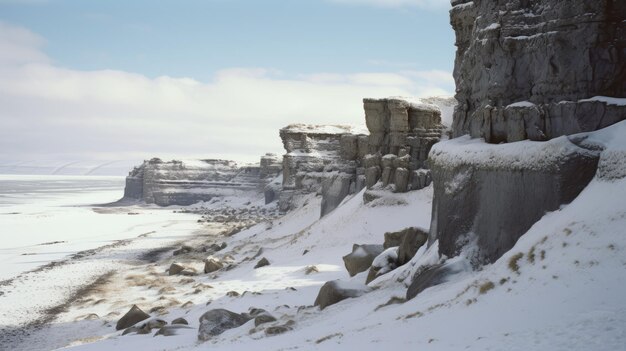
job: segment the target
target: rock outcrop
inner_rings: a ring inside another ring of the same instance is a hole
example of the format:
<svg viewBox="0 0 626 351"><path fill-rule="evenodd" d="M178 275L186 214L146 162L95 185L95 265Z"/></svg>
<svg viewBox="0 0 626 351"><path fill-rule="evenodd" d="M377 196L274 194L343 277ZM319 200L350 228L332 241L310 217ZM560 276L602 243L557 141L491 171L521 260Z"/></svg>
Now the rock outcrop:
<svg viewBox="0 0 626 351"><path fill-rule="evenodd" d="M442 255L455 256L467 243L475 243L478 250L476 258L479 263L495 261L514 244L544 214L572 201L585 188L596 172L600 156L600 150L582 145L572 134L600 129L626 118L626 2L613 0L537 1L516 0L507 2L452 0L451 21L456 33L457 54L454 73L458 104L454 114L453 136L471 135L437 144L430 154L434 193L433 209L429 243L439 240L439 250ZM484 138L487 143L469 138Z"/></svg>
<svg viewBox="0 0 626 351"><path fill-rule="evenodd" d="M123 201L142 201L146 203L153 203L161 206L178 205L189 205L201 201L207 201L217 197L228 195L236 195L251 192L260 192L280 173L280 162L271 155L265 155L261 161L262 165L239 165L233 161L221 160L164 161L154 158L133 169L126 179L126 184Z"/></svg>
<svg viewBox="0 0 626 351"><path fill-rule="evenodd" d="M491 145L478 140L470 140L467 136L438 144L432 150L431 157L434 186L433 210L429 242L439 241L439 252L449 257L455 256L464 245L475 240L479 247L479 262L492 262L514 246L519 237L547 212L557 210L561 205L573 201L595 175L600 152L578 147L565 136L541 143L526 142L501 145Z"/></svg>
<svg viewBox="0 0 626 351"><path fill-rule="evenodd" d="M364 99L364 104L366 123L370 134L368 140L368 154L363 157L361 172L364 176L365 185L370 189L380 182L379 186L385 188L392 185L395 192L405 192L409 190L418 190L430 184L430 176L427 170L428 166L426 162L431 147L440 140L444 127L441 122L441 111L436 105L400 98L390 98L386 99Z"/></svg>
<svg viewBox="0 0 626 351"><path fill-rule="evenodd" d="M279 202L280 210L285 212L293 207L295 198L304 194L315 193L323 195L323 202L321 212L322 216L334 209L347 195L356 191L356 173L358 156L365 153L367 135L360 134L361 130L348 126L329 126L294 124L280 130L280 134L286 153L283 157L283 179Z"/></svg>
<svg viewBox="0 0 626 351"><path fill-rule="evenodd" d="M626 106L615 104L605 97L626 97L626 2L619 0L578 0L574 1L536 0L493 1L483 0L452 0L451 22L456 34L457 53L454 73L457 89L456 97L459 103L455 111L453 129L455 137L470 133L472 137L482 137L490 143L510 142L526 139L546 140L560 136L600 129L626 118Z"/></svg>

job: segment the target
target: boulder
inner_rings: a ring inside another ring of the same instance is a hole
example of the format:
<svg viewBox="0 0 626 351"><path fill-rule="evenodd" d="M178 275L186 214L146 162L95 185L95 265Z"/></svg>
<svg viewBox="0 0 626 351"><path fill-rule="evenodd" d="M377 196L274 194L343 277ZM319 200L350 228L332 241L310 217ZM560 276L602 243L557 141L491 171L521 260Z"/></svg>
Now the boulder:
<svg viewBox="0 0 626 351"><path fill-rule="evenodd" d="M150 315L141 310L137 305L133 305L129 311L117 322L116 326L116 330L120 330L125 329L134 325L146 319L150 318Z"/></svg>
<svg viewBox="0 0 626 351"><path fill-rule="evenodd" d="M255 269L270 265L270 263L268 259L264 257L260 259L254 267L254 269Z"/></svg>
<svg viewBox="0 0 626 351"><path fill-rule="evenodd" d="M174 251L173 254L175 256L191 252L192 250L193 252L193 248L189 246L185 245L179 249Z"/></svg>
<svg viewBox="0 0 626 351"><path fill-rule="evenodd" d="M189 324L187 320L183 318L176 318L170 323L173 325L178 325L176 324L183 325L187 325Z"/></svg>
<svg viewBox="0 0 626 351"><path fill-rule="evenodd" d="M185 268L185 267L180 264L175 262L171 264L168 270L169 275L177 275L181 273Z"/></svg>
<svg viewBox="0 0 626 351"><path fill-rule="evenodd" d="M255 327L257 327L262 324L273 322L277 320L275 317L267 313L264 313L259 315L254 318Z"/></svg>
<svg viewBox="0 0 626 351"><path fill-rule="evenodd" d="M371 290L366 285L348 282L344 282L339 280L333 280L325 283L321 288L315 301L314 305L318 306L322 309L348 298L352 298L361 296Z"/></svg>
<svg viewBox="0 0 626 351"><path fill-rule="evenodd" d="M199 320L200 323L198 333L198 339L202 341L208 340L212 337L219 335L225 331L231 329L236 328L246 323L249 320L240 314L224 309L213 309L203 314Z"/></svg>
<svg viewBox="0 0 626 351"><path fill-rule="evenodd" d="M387 249L374 259L370 268L368 275L366 279L366 284L368 284L372 281L377 277L381 275L385 274L393 270L398 267L398 247L392 247Z"/></svg>
<svg viewBox="0 0 626 351"><path fill-rule="evenodd" d="M343 257L344 264L351 277L361 272L368 270L372 263L375 258L382 253L384 249L382 245L362 245L354 244L351 253Z"/></svg>
<svg viewBox="0 0 626 351"><path fill-rule="evenodd" d="M221 269L224 267L224 264L220 261L214 258L208 258L203 262L205 262L204 271L206 273L212 273Z"/></svg>
<svg viewBox="0 0 626 351"><path fill-rule="evenodd" d="M397 261L397 265L400 266L405 264L409 262L415 255L419 249L428 241L428 237L429 233L419 228L414 227L410 227L402 231L402 241L399 247Z"/></svg>
<svg viewBox="0 0 626 351"><path fill-rule="evenodd" d="M403 230L395 232L388 232L384 233L384 242L383 247L385 250L391 247L399 247L401 244L405 235L405 233L406 229Z"/></svg>

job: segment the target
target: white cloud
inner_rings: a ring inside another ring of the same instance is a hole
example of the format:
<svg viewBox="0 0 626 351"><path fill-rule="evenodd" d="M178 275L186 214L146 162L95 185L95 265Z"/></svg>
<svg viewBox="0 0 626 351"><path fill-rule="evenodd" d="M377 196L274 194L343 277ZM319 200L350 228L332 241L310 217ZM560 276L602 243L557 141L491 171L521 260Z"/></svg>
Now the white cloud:
<svg viewBox="0 0 626 351"><path fill-rule="evenodd" d="M337 3L359 5L366 5L384 7L417 7L431 9L443 9L451 7L450 0L327 0L329 1Z"/></svg>
<svg viewBox="0 0 626 351"><path fill-rule="evenodd" d="M294 122L324 124L364 124L361 98L397 95L425 96L451 94L454 88L450 73L436 71L420 72L412 71L385 73L329 74L324 73L287 78L278 71L261 68L236 68L219 71L211 82L200 82L191 78L158 77L153 79L137 74L113 70L81 71L54 66L40 50L43 40L29 31L0 23L0 107L0 147L5 158L16 160L37 159L100 160L141 159L156 156L165 158L180 157L219 157L254 160L264 152L283 152L277 129ZM8 55L5 48L13 48Z"/></svg>

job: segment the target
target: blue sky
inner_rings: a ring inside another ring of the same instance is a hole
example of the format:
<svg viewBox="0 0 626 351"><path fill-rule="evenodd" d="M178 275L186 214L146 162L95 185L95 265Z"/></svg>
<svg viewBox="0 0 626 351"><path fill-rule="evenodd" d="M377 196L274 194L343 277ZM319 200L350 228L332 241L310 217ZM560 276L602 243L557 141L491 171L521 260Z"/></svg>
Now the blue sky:
<svg viewBox="0 0 626 351"><path fill-rule="evenodd" d="M277 129L291 122L349 124L363 124L362 97L449 95L455 90L451 75L454 57L454 36L449 24L449 0L206 0L170 1L0 0L0 103L4 107L0 113L0 147L11 152L12 157L0 156L0 162L42 158L67 160L88 159L109 160L160 157L220 157L251 160L264 151L281 152ZM185 133L185 143L176 141Z"/></svg>

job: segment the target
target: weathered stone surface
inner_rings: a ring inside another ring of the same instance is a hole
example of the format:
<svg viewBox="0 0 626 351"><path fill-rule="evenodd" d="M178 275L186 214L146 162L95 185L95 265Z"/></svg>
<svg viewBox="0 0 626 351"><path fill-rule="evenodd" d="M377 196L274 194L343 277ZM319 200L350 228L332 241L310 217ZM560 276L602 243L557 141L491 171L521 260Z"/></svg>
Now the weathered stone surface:
<svg viewBox="0 0 626 351"><path fill-rule="evenodd" d="M409 182L409 170L405 168L397 168L395 171L395 181L394 179L395 187L395 191L401 193L407 192L409 188L408 185L409 185L408 180Z"/></svg>
<svg viewBox="0 0 626 351"><path fill-rule="evenodd" d="M233 161L221 160L199 160L192 162L184 162L175 160L167 162L154 158L133 169L127 177L124 197L120 202L135 201L142 201L148 203L153 203L161 206L178 205L186 206L201 201L206 201L229 194L234 195L261 191L266 184L280 172L280 162L273 156L266 155L262 159L263 166L239 165Z"/></svg>
<svg viewBox="0 0 626 351"><path fill-rule="evenodd" d="M341 202L351 193L351 186L353 185L355 177L351 174L340 173L338 174L329 176L323 179L322 184L322 192L321 215L322 217L329 213L333 210L338 207Z"/></svg>
<svg viewBox="0 0 626 351"><path fill-rule="evenodd" d="M264 257L260 259L254 267L255 269L270 265L270 263L268 259Z"/></svg>
<svg viewBox="0 0 626 351"><path fill-rule="evenodd" d="M224 267L224 264L220 261L214 258L207 258L204 262L205 264L204 269L204 273L212 273L221 269Z"/></svg>
<svg viewBox="0 0 626 351"><path fill-rule="evenodd" d="M116 330L120 330L125 329L134 325L137 323L150 318L150 315L141 310L137 305L133 305L129 311L117 322L116 326Z"/></svg>
<svg viewBox="0 0 626 351"><path fill-rule="evenodd" d="M213 309L202 315L199 320L200 323L198 333L198 339L202 341L210 340L210 338L218 335L229 329L236 328L246 323L249 320L240 314L223 309Z"/></svg>
<svg viewBox="0 0 626 351"><path fill-rule="evenodd" d="M431 174L430 170L421 169L416 171L411 172L410 178L411 190L419 190L424 188L430 185L432 181Z"/></svg>
<svg viewBox="0 0 626 351"><path fill-rule="evenodd" d="M348 298L360 297L371 289L365 285L361 284L350 283L334 280L325 283L321 288L315 301L314 305L318 306L322 309Z"/></svg>
<svg viewBox="0 0 626 351"><path fill-rule="evenodd" d="M365 174L365 182L366 186L368 189L373 187L378 181L381 175L381 172L380 167L376 166L374 167L370 167L366 169Z"/></svg>
<svg viewBox="0 0 626 351"><path fill-rule="evenodd" d="M171 275L177 275L181 273L185 268L184 266L179 263L174 262L174 263L171 264L168 270L168 274Z"/></svg>
<svg viewBox="0 0 626 351"><path fill-rule="evenodd" d="M522 235L547 212L556 210L563 204L569 203L585 188L596 172L600 152L579 148L564 136L544 143L528 143L521 147L515 144L493 145L483 143L475 144L468 150L466 138L455 139L436 145L431 154L431 160L434 183L433 209L429 242L439 239L439 252L451 258L457 254L465 242L471 240L470 233L475 236L482 262L493 262L512 247L518 239Z"/></svg>
<svg viewBox="0 0 626 351"><path fill-rule="evenodd" d="M456 98L460 103L455 110L453 129L454 137L469 133L473 137L484 137L489 143L510 142L524 139L543 140L581 132L596 130L626 119L626 106L611 105L597 99L584 100L598 96L626 97L626 2L613 0L590 0L560 1L548 0L524 1L454 0L451 12L451 22L456 33L457 52L454 73L457 91Z"/></svg>
<svg viewBox="0 0 626 351"><path fill-rule="evenodd" d="M421 246L423 246L428 240L429 233L419 228L414 227L410 227L402 231L402 240L399 246L397 263L399 267L409 262L415 255Z"/></svg>
<svg viewBox="0 0 626 351"><path fill-rule="evenodd" d="M374 259L368 273L366 280L366 284L368 284L372 281L379 276L387 273L393 270L398 267L398 247L392 247L387 249Z"/></svg>
<svg viewBox="0 0 626 351"><path fill-rule="evenodd" d="M413 180L412 171L422 168L427 167L426 161L431 147L440 139L443 128L441 121L441 111L437 106L421 100L412 101L401 98L390 98L388 99L364 99L364 103L367 125L370 132L369 139L370 154L365 156L362 163L366 170L366 186L371 189L380 179L383 188L392 183L397 191L404 192L410 190L421 189L419 180ZM410 172L407 176L402 170L397 176L396 169L406 169ZM449 101L436 101L449 109ZM374 170L378 168L378 174Z"/></svg>
<svg viewBox="0 0 626 351"><path fill-rule="evenodd" d="M353 248L351 253L343 257L344 264L351 277L361 272L368 270L372 263L374 259L384 250L382 245L362 245L354 244Z"/></svg>
<svg viewBox="0 0 626 351"><path fill-rule="evenodd" d="M267 313L257 315L254 319L255 327L259 327L258 326L266 323L270 323L276 321L277 319L273 316L272 315Z"/></svg>
<svg viewBox="0 0 626 351"><path fill-rule="evenodd" d="M183 332L191 330L193 328L186 325L179 324L177 325L163 326L153 335L156 336L173 336L181 334Z"/></svg>
<svg viewBox="0 0 626 351"><path fill-rule="evenodd" d="M428 267L416 273L406 293L406 300L410 300L426 289L446 282L451 276L462 271L465 268L463 264L454 263L452 264L439 264Z"/></svg>
<svg viewBox="0 0 626 351"><path fill-rule="evenodd" d="M183 318L176 318L170 323L173 325L179 324L182 325L187 325L189 324L187 320Z"/></svg>
<svg viewBox="0 0 626 351"><path fill-rule="evenodd" d="M283 157L283 181L281 194L279 200L279 208L283 213L291 208L295 198L304 194L317 193L328 195L325 207L322 211L322 215L327 213L342 201L344 197L355 190L356 172L360 162L359 153L361 152L359 144L360 130L353 127L336 125L332 126L294 124L280 130L280 135L287 153ZM338 173L342 179L331 180L326 185L326 192L324 192L324 183L327 177L335 177ZM343 178L350 178L349 183Z"/></svg>

